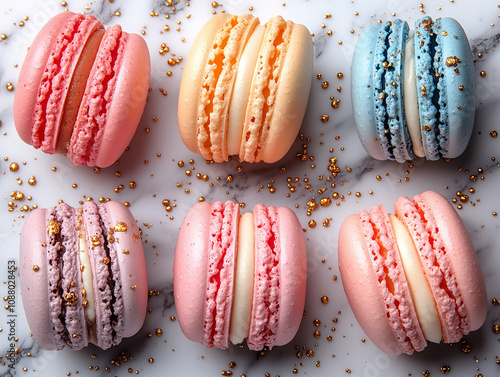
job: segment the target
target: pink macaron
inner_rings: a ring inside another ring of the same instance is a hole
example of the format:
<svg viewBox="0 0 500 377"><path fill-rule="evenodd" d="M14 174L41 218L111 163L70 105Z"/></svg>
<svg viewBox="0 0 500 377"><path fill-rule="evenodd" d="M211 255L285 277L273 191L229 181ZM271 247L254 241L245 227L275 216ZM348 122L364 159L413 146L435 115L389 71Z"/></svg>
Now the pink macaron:
<svg viewBox="0 0 500 377"><path fill-rule="evenodd" d="M451 343L458 342L463 336L479 328L486 318L487 308L486 288L480 265L472 242L460 217L450 203L439 193L428 191L410 198L400 197L394 205L396 215L388 214L383 206L373 206L369 212L362 209L359 214L349 216L341 226L339 238L339 266L343 284L349 303L359 323L372 342L385 352L390 354L411 353L425 349L427 341Z"/></svg>
<svg viewBox="0 0 500 377"><path fill-rule="evenodd" d="M114 163L130 143L141 117L148 93L150 70L150 60L148 48L143 38L136 34L124 32L118 24L105 29L101 22L91 15L86 16L67 11L54 16L41 30L30 47L20 72L14 102L14 118L17 131L23 141L48 154L58 153L68 156L75 165L84 165L106 167Z"/></svg>
<svg viewBox="0 0 500 377"><path fill-rule="evenodd" d="M211 348L227 348L229 343L238 344L246 340L248 347L253 350L261 350L266 346L270 348L288 343L295 335L302 319L305 300L307 269L305 242L300 224L294 212L287 208L266 207L262 204L255 205L254 211L240 215L239 205L231 201L210 203L204 202L196 204L187 214L182 225L175 251L174 268L174 293L176 310L180 326L187 338Z"/></svg>
<svg viewBox="0 0 500 377"><path fill-rule="evenodd" d="M27 218L21 234L20 249L20 282L23 304L30 329L37 344L47 350L59 350L65 347L75 350L81 349L91 343L105 349L120 343L123 337L130 337L138 332L145 319L148 292L145 257L141 241L141 233L129 209L119 202L111 201L99 205L89 200L80 208L74 208L64 203L55 208L34 210Z"/></svg>

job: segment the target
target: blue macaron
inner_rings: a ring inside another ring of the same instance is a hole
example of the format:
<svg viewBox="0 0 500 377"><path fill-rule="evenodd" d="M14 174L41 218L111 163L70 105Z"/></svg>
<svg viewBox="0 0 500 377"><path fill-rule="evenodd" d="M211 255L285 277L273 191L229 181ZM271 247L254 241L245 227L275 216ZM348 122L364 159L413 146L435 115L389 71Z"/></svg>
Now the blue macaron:
<svg viewBox="0 0 500 377"><path fill-rule="evenodd" d="M474 88L474 69L472 56L468 40L460 24L452 18L440 18L434 21L428 16L415 22L415 32L410 32L407 22L398 19L369 26L361 35L355 48L351 69L351 89L354 118L358 134L363 146L370 156L380 160L388 159L403 162L418 156L433 160L456 157L464 152L472 133L475 109Z"/></svg>

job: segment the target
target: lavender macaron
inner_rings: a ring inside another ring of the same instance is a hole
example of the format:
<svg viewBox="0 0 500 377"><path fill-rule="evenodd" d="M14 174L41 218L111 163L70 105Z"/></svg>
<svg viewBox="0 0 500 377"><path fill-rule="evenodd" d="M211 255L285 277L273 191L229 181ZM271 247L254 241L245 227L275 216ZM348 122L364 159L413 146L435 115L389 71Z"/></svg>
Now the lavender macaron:
<svg viewBox="0 0 500 377"><path fill-rule="evenodd" d="M92 342L104 350L120 343L123 337L130 337L138 332L144 322L148 295L146 265L140 232L135 220L127 207L118 202L111 201L98 205L90 200L80 208L74 208L62 202L57 208L35 209L28 217L21 232L20 251L20 283L24 309L33 336L38 345L47 350L59 350L66 347L77 351Z"/></svg>

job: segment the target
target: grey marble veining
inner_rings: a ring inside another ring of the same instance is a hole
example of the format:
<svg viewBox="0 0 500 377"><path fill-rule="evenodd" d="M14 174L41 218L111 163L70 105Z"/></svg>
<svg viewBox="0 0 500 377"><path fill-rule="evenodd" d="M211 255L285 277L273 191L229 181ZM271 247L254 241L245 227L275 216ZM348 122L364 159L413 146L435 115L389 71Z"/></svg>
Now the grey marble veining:
<svg viewBox="0 0 500 377"><path fill-rule="evenodd" d="M498 4L492 1L469 2L380 0L294 1L255 2L244 0L227 0L214 8L211 1L174 1L175 12L165 1L71 0L65 8L56 0L3 1L0 6L0 33L6 36L0 43L0 192L2 200L0 222L0 283L0 297L8 296L8 263L18 263L19 235L27 213L22 206L51 207L61 200L75 206L88 198L108 198L130 203L130 208L141 225L148 269L148 286L155 293L149 298L146 322L138 334L106 352L92 346L77 352L68 351L50 352L39 348L31 339L21 303L19 288L15 288L13 311L0 309L0 376L76 376L123 376L136 373L143 375L220 375L231 368L234 376L294 375L323 376L419 376L427 369L433 376L442 374L440 367L449 366L453 376L499 376L500 335L493 332L492 326L500 323L500 306L491 304L493 298L500 299L500 217L491 214L500 211L498 157L500 138L491 137L490 131L500 131L500 55L498 49L500 29ZM464 342L450 346L431 344L425 351L411 356L388 356L376 348L359 327L347 303L337 265L337 244L339 227L346 216L379 203L390 209L396 198L432 189L463 206L459 211L476 247L488 288L488 318L481 329L464 337ZM226 350L209 350L184 338L176 319L172 282L173 253L182 218L201 196L208 201L231 199L246 204L242 211L249 211L258 203L288 206L296 212L304 229L308 253L308 282L305 314L297 336L290 344L260 354L234 345ZM209 164L183 146L177 127L177 98L184 61L170 67L168 58L186 57L198 29L216 12L245 13L250 9L264 22L276 13L305 25L314 33L314 77L306 116L297 141L283 160L272 165L239 163L236 159L224 164ZM143 34L150 50L152 67L151 90L144 114L131 145L116 165L96 173L92 168L73 166L64 156L48 156L21 142L14 128L12 106L18 75L28 46L46 20L65 9L93 14L108 26L119 22L126 31ZM470 144L463 156L451 161L414 160L413 165L373 160L363 151L353 125L349 87L351 58L358 35L370 23L400 17L412 24L425 13L433 17L457 17L468 34L476 61L476 124ZM317 209L307 216L307 202L313 198L317 201L328 196L334 203ZM334 178L327 168L333 156L340 170ZM18 189L25 195L24 201L13 201L10 194ZM461 204L456 192L468 194L468 201ZM332 109L330 96L341 101L338 109ZM161 202L168 198L173 209L168 213ZM308 159L304 162L298 156L306 147ZM19 163L19 171L9 171L11 162ZM169 47L167 54L159 54L162 43ZM19 351L9 358L11 344ZM206 181L196 178L196 173L209 176ZM36 176L36 185L27 184L31 176ZM12 334L8 320L14 319L15 325ZM319 119L324 114L330 117L325 124ZM328 295L329 303L322 304L320 298ZM135 190L129 187L131 180L137 183ZM331 222L327 228L322 225L325 218ZM316 228L308 226L310 220L316 221ZM10 213L9 202L17 205ZM329 83L328 89L321 88L324 81ZM15 90L7 91L9 81ZM18 339L11 343L10 335Z"/></svg>

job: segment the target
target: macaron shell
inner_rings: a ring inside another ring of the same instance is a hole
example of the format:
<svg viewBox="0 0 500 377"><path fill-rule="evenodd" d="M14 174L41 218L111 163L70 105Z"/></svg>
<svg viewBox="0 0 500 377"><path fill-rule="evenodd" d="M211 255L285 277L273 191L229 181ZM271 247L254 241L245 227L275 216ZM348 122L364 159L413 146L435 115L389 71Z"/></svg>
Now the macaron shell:
<svg viewBox="0 0 500 377"><path fill-rule="evenodd" d="M275 344L279 326L281 293L280 288L281 271L279 266L281 255L281 244L277 219L277 211L275 207L267 207L263 204L259 204L254 207L255 243L255 266L252 313L249 332L247 339L247 344L250 350L260 351L266 346L272 348Z"/></svg>
<svg viewBox="0 0 500 377"><path fill-rule="evenodd" d="M74 12L63 12L50 19L44 27L37 35L30 47L22 65L19 76L14 101L14 107L13 112L16 129L21 139L28 144L32 145L32 128L34 116L34 109L37 102L37 95L39 86L45 71L46 64L53 50L55 44L67 21L74 16Z"/></svg>
<svg viewBox="0 0 500 377"><path fill-rule="evenodd" d="M174 275L174 290L175 306L180 327L185 336L194 342L201 343L203 336L203 328L204 322L208 264L209 242L209 228L211 209L211 203L201 202L192 207L185 217L178 236L173 267Z"/></svg>
<svg viewBox="0 0 500 377"><path fill-rule="evenodd" d="M141 116L146 100L150 74L149 53L146 45L141 37L123 32L118 24L106 29L89 77L76 122L74 131L71 137L68 155L75 165L84 165L106 167L114 163L131 140Z"/></svg>
<svg viewBox="0 0 500 377"><path fill-rule="evenodd" d="M279 82L272 116L267 134L264 129L261 135L259 144L260 150L256 158L268 163L276 162L286 155L295 140L303 120L307 105L311 86L313 67L313 46L310 31L302 24L293 24L292 30L285 57L279 78Z"/></svg>
<svg viewBox="0 0 500 377"><path fill-rule="evenodd" d="M110 270L108 267L110 261L105 262L108 257L105 246L106 241L103 232L100 221L97 204L93 202L85 202L83 206L82 218L86 232L86 239L89 250L92 271L93 289L95 300L96 320L95 324L96 328L97 342L97 346L106 350L120 341L113 336L114 313L112 304L113 298L113 293L108 281L113 278Z"/></svg>
<svg viewBox="0 0 500 377"><path fill-rule="evenodd" d="M46 256L47 252L46 219L47 213L46 209L38 208L31 212L27 218L20 237L20 265L19 270L20 278L19 280L23 305L27 320L36 343L46 350L53 350L57 349L54 337L54 332L52 328L50 316L48 293L48 264Z"/></svg>
<svg viewBox="0 0 500 377"><path fill-rule="evenodd" d="M284 20L281 16L275 16L270 19L266 25L262 44L256 64L248 101L239 155L240 161L254 162L258 162L262 160L262 145L269 132L272 118L280 82L280 78L287 52L293 27L293 22Z"/></svg>
<svg viewBox="0 0 500 377"><path fill-rule="evenodd" d="M111 98L106 111L106 122L103 131L97 135L87 164L91 166L108 167L115 162L130 143L134 135L143 113L147 98L151 70L148 46L142 37L136 34L122 32L129 36L123 49L123 55L117 69L117 76Z"/></svg>
<svg viewBox="0 0 500 377"><path fill-rule="evenodd" d="M185 63L179 92L178 111L178 120L181 137L184 143L192 152L199 153L198 144L198 123L197 119L198 109L198 100L202 91L201 84L204 73L204 68L208 60L209 53L212 51L212 43L214 36L218 30L231 15L219 13L208 20L196 36Z"/></svg>
<svg viewBox="0 0 500 377"><path fill-rule="evenodd" d="M444 85L441 100L447 111L447 126L449 127L446 150L442 157L451 158L457 157L465 151L473 131L475 111L475 98L474 79L475 75L473 57L467 36L461 26L454 18L443 18L435 21L435 27L438 43L441 48L441 60L434 64L441 64L444 77Z"/></svg>
<svg viewBox="0 0 500 377"><path fill-rule="evenodd" d="M278 331L274 345L280 346L286 344L291 341L298 331L304 312L304 308L306 292L307 268L307 260L305 240L303 236L303 231L300 223L296 215L291 209L284 207L277 208L278 218L278 229L280 236L280 244L281 254L279 262L280 266L280 294Z"/></svg>
<svg viewBox="0 0 500 377"><path fill-rule="evenodd" d="M360 219L358 214L348 216L342 225L339 233L338 256L338 262L344 290L351 308L358 322L366 334L376 346L386 353L396 355L404 352L394 335L393 329L388 320L384 301L381 299L381 295L377 282L378 278L369 255L369 251Z"/></svg>
<svg viewBox="0 0 500 377"><path fill-rule="evenodd" d="M369 155L378 160L386 160L385 153L379 141L376 126L374 99L374 74L373 70L375 57L376 42L380 32L385 28L383 24L376 23L367 27L357 41L353 56L351 68L351 96L353 111L354 121L358 135L363 147Z"/></svg>
<svg viewBox="0 0 500 377"><path fill-rule="evenodd" d="M469 235L459 215L449 202L439 193L432 191L428 191L414 197L415 202L425 202L428 209L431 212L444 244L446 252L451 263L451 267L467 311L468 317L468 326L470 331L476 330L484 323L487 312L487 296L485 282L477 255Z"/></svg>
<svg viewBox="0 0 500 377"><path fill-rule="evenodd" d="M473 127L475 107L474 84L474 69L472 55L467 37L459 23L455 20L450 18L438 19L432 21L430 17L425 17L415 22L415 57L417 88L422 88L418 91L420 119L422 130L422 139L427 159L436 160L442 157L451 158L456 157L464 151L469 141Z"/></svg>
<svg viewBox="0 0 500 377"><path fill-rule="evenodd" d="M103 222L105 232L109 240L113 237L114 241L108 243L110 253L113 278L116 283L114 296L122 298L115 301L114 313L121 312L123 324L122 337L130 337L137 333L143 325L147 309L148 289L146 263L140 232L137 223L129 209L119 202L111 201L100 204L99 213ZM120 292L118 292L118 281L120 285ZM114 331L118 331L115 327Z"/></svg>

